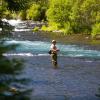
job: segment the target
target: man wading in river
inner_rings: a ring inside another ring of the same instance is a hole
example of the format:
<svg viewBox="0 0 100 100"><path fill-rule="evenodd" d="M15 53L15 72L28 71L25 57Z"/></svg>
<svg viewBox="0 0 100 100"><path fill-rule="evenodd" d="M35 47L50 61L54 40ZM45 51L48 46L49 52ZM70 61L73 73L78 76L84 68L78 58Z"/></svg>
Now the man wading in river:
<svg viewBox="0 0 100 100"><path fill-rule="evenodd" d="M57 61L57 53L59 50L56 46L56 41L54 40L52 40L52 44L50 48L51 51L51 55L52 63L54 67L54 68L58 68Z"/></svg>

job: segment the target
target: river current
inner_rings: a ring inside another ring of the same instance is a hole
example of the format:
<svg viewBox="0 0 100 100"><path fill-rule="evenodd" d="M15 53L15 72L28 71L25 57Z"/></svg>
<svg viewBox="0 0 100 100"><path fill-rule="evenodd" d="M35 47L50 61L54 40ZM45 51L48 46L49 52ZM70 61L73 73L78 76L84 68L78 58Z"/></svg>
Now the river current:
<svg viewBox="0 0 100 100"><path fill-rule="evenodd" d="M33 32L32 33L32 29L27 28L26 24L21 21L10 20L9 23L14 25L15 29L12 35L6 38L5 39L5 45L14 44L18 44L18 45L15 50L11 51L7 53L4 53L5 56L17 56L17 58L23 58L25 59L25 63L23 69L20 73L20 74L15 77L17 81L19 80L17 79L24 79L22 80L28 79L28 83L23 82L23 84L18 84L18 82L14 82L11 82L10 87L14 87L19 89L19 90L21 89L17 87L22 87L21 90L28 88L30 91L30 87L32 90L32 94L31 92L30 100L84 100L99 100L99 98L96 98L95 95L100 83L100 50L96 48L91 47L91 45L86 45L73 43L73 44L67 42L67 44L63 41L59 41L62 39L57 39L56 36L52 37L49 37L49 34L45 35L43 33ZM61 50L58 54L58 61L59 67L57 70L53 69L48 52L50 48L52 38L57 40L57 47ZM11 78L9 75L4 75L0 76L0 81L2 82ZM8 92L4 92L4 96L9 96L9 90ZM15 99L13 100L19 100L19 98ZM12 99L8 99L6 100L10 100Z"/></svg>
<svg viewBox="0 0 100 100"><path fill-rule="evenodd" d="M42 34L38 34L37 32L32 32L32 28L28 27L29 25L29 23L27 27L27 22L22 21L18 20L10 20L8 21L11 25L15 26L14 33L13 31L13 36L9 38L6 39L5 45L10 44L17 44L20 46L17 46L16 50L10 53L7 53L4 55L9 56L15 55L26 56L47 56L49 55L48 52L50 48L51 42L52 39L56 39L56 37L50 38L48 37L47 39L44 35L42 36L43 32ZM64 44L63 41L61 42L58 41L57 46L60 50L60 51L58 55L60 56L75 57L80 57L93 58L100 59L100 51L95 49L92 49L83 45L71 44ZM31 23L30 27L34 27L35 23ZM50 35L48 34L46 34L48 35ZM30 39L31 37L31 41Z"/></svg>
<svg viewBox="0 0 100 100"><path fill-rule="evenodd" d="M14 40L8 40L7 42L6 40L6 45L9 44L19 44L19 45L13 53L8 53L8 55L19 55L26 56L24 55L29 56L37 56L35 55L40 56L48 56L48 52L50 48L51 43L46 41L30 41L26 40L22 41ZM60 50L60 51L58 55L60 56L75 57L83 57L96 58L100 59L100 51L96 50L85 49L84 46L74 45L68 45L68 44L66 45L59 43L58 42L57 46Z"/></svg>

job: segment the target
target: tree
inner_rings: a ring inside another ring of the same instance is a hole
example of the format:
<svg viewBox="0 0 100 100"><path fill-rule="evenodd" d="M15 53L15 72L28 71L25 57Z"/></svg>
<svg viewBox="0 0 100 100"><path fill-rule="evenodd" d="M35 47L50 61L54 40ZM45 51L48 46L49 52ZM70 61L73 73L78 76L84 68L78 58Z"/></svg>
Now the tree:
<svg viewBox="0 0 100 100"><path fill-rule="evenodd" d="M64 25L62 24L66 22L69 21L69 14L71 7L71 2L68 0L58 0L60 1L56 0L51 0L49 9L47 11L47 16L48 20L59 23L62 25Z"/></svg>
<svg viewBox="0 0 100 100"><path fill-rule="evenodd" d="M81 8L81 16L80 16L82 21L81 25L82 23L82 27L85 27L85 30L87 27L87 32L88 30L91 34L92 28L92 26L97 23L96 16L97 18L97 15L100 11L100 4L99 0L84 0L83 5L82 3L80 10ZM99 19L100 21L100 16Z"/></svg>
<svg viewBox="0 0 100 100"><path fill-rule="evenodd" d="M35 20L40 20L40 5L36 4L32 4L32 5L27 11L27 19L31 19L37 21Z"/></svg>
<svg viewBox="0 0 100 100"><path fill-rule="evenodd" d="M46 14L47 16L48 21L51 23L58 23L56 24L57 26L57 27L61 29L61 28L65 28L66 31L67 29L66 33L68 31L69 33L70 27L70 13L73 3L73 1L65 0L58 0L60 1L56 0L52 0L50 1L50 5L49 9L48 9ZM69 26L69 28L65 27L68 26Z"/></svg>
<svg viewBox="0 0 100 100"><path fill-rule="evenodd" d="M99 0L69 0L71 1L67 0L50 0L49 3L49 9L48 9L46 14L47 16L47 18L50 24L52 25L54 25L50 23L55 23L57 25L58 29L59 29L63 28L65 31L65 33L91 33L93 29L96 29L92 27L94 26L95 27L97 26L94 24L99 24L100 22L100 4Z"/></svg>
<svg viewBox="0 0 100 100"><path fill-rule="evenodd" d="M3 1L7 2L8 5L7 6L8 9L13 11L17 11L22 10L27 8L29 3L29 0L28 1L26 0L5 0Z"/></svg>
<svg viewBox="0 0 100 100"><path fill-rule="evenodd" d="M30 4L30 6L27 10L27 11L26 19L31 19L36 21L40 21L44 20L45 22L46 18L46 14L45 14L48 7L48 0L33 0Z"/></svg>
<svg viewBox="0 0 100 100"><path fill-rule="evenodd" d="M22 99L25 100L29 100L30 98L23 97L28 90L26 89L25 91L21 92L20 91L19 89L18 92L16 88L18 87L16 87L12 88L11 85L11 83L17 83L15 84L19 83L21 84L26 83L24 82L28 80L24 78L23 80L23 78L19 80L15 78L15 75L20 74L17 72L21 70L20 69L23 67L21 66L22 64L21 60L17 59L11 59L5 56L4 57L4 53L8 52L16 48L16 45L6 45L4 39L3 41L0 37L0 100L6 100L10 99L11 100L19 100L19 98L22 100ZM23 1L23 2L26 0L2 0L2 3L0 0L0 11L2 11L1 13L0 20L0 28L4 28L2 27L6 28L4 27L4 23L1 19L1 17L2 19L4 15L4 11L7 9L11 11L11 12L18 11L21 9L25 9L23 8L27 6L23 5L25 3L20 2ZM8 98L9 96L5 94L5 92L9 94L10 92L10 98ZM20 94L21 96L22 97L18 97ZM4 4L6 3L7 5ZM8 33L7 31L6 34ZM11 76L10 78L8 77ZM24 94L22 93L24 92ZM16 96L17 94L17 97Z"/></svg>

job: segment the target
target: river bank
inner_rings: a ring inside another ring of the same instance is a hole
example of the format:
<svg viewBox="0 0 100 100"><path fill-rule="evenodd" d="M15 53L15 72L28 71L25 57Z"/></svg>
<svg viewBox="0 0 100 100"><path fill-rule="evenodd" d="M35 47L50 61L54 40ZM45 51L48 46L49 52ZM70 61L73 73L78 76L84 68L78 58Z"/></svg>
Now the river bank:
<svg viewBox="0 0 100 100"><path fill-rule="evenodd" d="M45 32L41 31L37 32L27 31L29 32L25 31L20 31L22 32L16 31L18 32L14 32L11 36L8 36L14 39L24 41L22 40L35 41L39 41L37 40L42 41L47 41L51 42L51 40L56 39L58 43L64 44L67 45L69 44L74 45L74 44L77 45L81 45L79 46L83 45L87 50L89 48L93 50L100 50L100 40L92 39L90 35L82 34L78 34L66 35L64 36L63 34L59 33Z"/></svg>

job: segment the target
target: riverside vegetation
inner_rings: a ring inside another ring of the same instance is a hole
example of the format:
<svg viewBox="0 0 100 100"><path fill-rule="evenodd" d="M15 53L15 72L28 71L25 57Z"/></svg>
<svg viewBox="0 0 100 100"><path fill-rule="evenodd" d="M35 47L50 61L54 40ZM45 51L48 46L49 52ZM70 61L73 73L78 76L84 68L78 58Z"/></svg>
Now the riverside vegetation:
<svg viewBox="0 0 100 100"><path fill-rule="evenodd" d="M10 0L8 3L8 0L3 0L1 1L0 12L2 12L2 17L11 18L20 18L24 20L44 21L48 22L48 26L43 25L42 30L47 31L55 31L64 33L64 35L69 34L78 34L76 33L85 34L89 34L93 37L94 37L99 34L100 34L100 1L98 0L28 0L30 1L24 0Z"/></svg>

